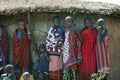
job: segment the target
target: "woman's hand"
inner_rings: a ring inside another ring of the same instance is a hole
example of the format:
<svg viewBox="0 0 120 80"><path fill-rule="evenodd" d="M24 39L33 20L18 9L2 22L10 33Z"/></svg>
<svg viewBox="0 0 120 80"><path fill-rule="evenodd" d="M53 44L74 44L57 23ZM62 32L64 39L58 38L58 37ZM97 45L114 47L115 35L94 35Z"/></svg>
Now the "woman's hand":
<svg viewBox="0 0 120 80"><path fill-rule="evenodd" d="M27 24L26 25L26 29L29 30L30 30L30 26Z"/></svg>

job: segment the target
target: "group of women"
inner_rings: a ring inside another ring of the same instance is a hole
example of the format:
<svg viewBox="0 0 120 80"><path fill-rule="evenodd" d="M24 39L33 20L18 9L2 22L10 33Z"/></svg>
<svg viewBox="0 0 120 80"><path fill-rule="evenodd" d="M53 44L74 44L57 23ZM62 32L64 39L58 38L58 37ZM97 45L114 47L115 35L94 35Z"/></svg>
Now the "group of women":
<svg viewBox="0 0 120 80"><path fill-rule="evenodd" d="M107 77L109 73L109 63L108 44L108 33L106 28L105 27L104 23L104 19L100 18L96 21L97 24L94 28L93 25L92 20L89 18L85 18L84 21L84 28L83 30L79 30L79 27L74 26L74 22L72 17L71 16L67 16L65 19L66 24L65 29L62 27L60 27L60 19L58 16L54 16L52 22L53 20L53 24L50 28L47 33L46 42L46 49L49 55L49 68L48 76L50 80L92 80L90 79L96 80L94 79L98 80L107 79ZM21 20L18 23L19 28L16 30L13 36L12 42L13 54L13 61L15 66L18 65L22 68L22 71L29 71L32 64L32 60L30 48L30 31L29 26L25 24L25 22ZM8 36L6 28L4 26L0 28L0 60L3 61L3 68L4 70L4 66L8 63ZM41 67L43 63L42 62Z"/></svg>
<svg viewBox="0 0 120 80"><path fill-rule="evenodd" d="M109 64L108 45L108 37L107 30L105 27L104 23L104 19L100 18L96 23L97 23L97 27L93 27L93 24L90 18L85 18L84 21L84 28L81 32L78 27L74 26L73 19L71 16L67 16L65 19L66 25L65 30L59 26L60 20L57 16L53 18L53 26L49 28L48 34L46 40L46 48L50 55L49 72L49 78L53 80L62 80L60 79L67 80L89 80L93 79L100 80L107 78L107 76L109 72Z"/></svg>

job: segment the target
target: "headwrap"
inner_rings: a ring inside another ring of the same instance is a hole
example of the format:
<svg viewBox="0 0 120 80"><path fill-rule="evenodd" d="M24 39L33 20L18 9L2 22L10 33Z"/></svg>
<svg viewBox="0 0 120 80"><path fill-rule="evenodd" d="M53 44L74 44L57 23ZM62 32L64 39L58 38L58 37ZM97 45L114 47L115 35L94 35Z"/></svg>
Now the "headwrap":
<svg viewBox="0 0 120 80"><path fill-rule="evenodd" d="M103 28L104 23L104 19L103 18L99 18L97 21L97 24L100 24L97 26L99 37L99 41L100 43L104 41L104 39L108 34L107 33L107 29Z"/></svg>

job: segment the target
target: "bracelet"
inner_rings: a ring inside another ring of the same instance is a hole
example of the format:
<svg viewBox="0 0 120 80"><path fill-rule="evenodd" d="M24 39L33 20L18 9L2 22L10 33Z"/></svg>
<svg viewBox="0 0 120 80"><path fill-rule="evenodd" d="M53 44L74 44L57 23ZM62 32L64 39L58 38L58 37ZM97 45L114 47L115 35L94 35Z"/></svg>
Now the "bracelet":
<svg viewBox="0 0 120 80"><path fill-rule="evenodd" d="M31 32L27 32L27 34L31 34Z"/></svg>

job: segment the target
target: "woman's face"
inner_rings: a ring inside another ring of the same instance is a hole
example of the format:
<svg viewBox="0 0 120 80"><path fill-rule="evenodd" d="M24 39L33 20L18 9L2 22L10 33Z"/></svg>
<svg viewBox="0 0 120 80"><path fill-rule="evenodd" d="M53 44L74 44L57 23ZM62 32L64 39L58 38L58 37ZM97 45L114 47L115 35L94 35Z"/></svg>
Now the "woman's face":
<svg viewBox="0 0 120 80"><path fill-rule="evenodd" d="M103 27L104 25L104 21L100 21L98 22L98 26L99 26Z"/></svg>
<svg viewBox="0 0 120 80"><path fill-rule="evenodd" d="M85 22L85 26L88 27L89 27L93 24L92 23L88 18Z"/></svg>
<svg viewBox="0 0 120 80"><path fill-rule="evenodd" d="M45 48L41 47L40 50L40 52L43 52L41 53L45 52Z"/></svg>
<svg viewBox="0 0 120 80"><path fill-rule="evenodd" d="M25 23L23 21L19 23L19 28L20 30L24 30L25 26Z"/></svg>
<svg viewBox="0 0 120 80"><path fill-rule="evenodd" d="M73 22L72 23L72 19L68 19L66 20L66 24L68 27L72 26Z"/></svg>
<svg viewBox="0 0 120 80"><path fill-rule="evenodd" d="M13 71L17 74L21 74L22 70L21 72L21 69L16 69Z"/></svg>
<svg viewBox="0 0 120 80"><path fill-rule="evenodd" d="M57 19L53 19L55 20L53 22L54 26L59 26L59 19L55 18Z"/></svg>

